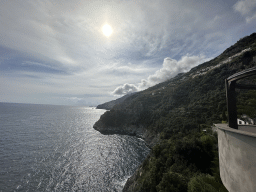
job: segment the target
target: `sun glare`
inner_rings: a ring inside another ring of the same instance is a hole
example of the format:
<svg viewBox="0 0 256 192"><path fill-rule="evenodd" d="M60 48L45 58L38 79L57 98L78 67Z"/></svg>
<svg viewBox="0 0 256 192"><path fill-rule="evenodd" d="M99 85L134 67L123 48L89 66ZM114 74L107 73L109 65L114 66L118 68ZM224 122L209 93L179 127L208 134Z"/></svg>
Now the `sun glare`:
<svg viewBox="0 0 256 192"><path fill-rule="evenodd" d="M105 36L109 37L112 33L113 31L111 26L107 24L106 24L102 27L102 31Z"/></svg>

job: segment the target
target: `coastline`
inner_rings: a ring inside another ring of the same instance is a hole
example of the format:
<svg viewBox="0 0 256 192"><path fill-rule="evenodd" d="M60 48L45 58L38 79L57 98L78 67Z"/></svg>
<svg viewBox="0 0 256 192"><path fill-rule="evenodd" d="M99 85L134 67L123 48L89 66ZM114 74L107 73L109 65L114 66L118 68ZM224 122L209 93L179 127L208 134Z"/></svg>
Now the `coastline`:
<svg viewBox="0 0 256 192"><path fill-rule="evenodd" d="M101 133L101 134L106 135L110 135L114 134L125 135L134 136L143 140L148 148L152 149L153 146L158 142L159 142L159 134L156 135L152 133L144 127L140 126L140 127L129 125L131 126L113 127L104 125L101 120L98 120L93 126L93 128Z"/></svg>

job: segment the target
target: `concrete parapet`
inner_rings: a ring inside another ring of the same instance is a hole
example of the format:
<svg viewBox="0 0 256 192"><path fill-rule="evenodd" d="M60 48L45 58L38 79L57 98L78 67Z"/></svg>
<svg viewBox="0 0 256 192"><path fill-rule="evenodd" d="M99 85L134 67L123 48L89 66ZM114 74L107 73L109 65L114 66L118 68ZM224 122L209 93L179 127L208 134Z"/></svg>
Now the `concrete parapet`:
<svg viewBox="0 0 256 192"><path fill-rule="evenodd" d="M256 192L256 133L246 131L237 129L233 129L229 127L225 124L217 124L215 125L218 129L218 139L219 153L220 175L223 183L229 192ZM251 126L250 129L254 129Z"/></svg>

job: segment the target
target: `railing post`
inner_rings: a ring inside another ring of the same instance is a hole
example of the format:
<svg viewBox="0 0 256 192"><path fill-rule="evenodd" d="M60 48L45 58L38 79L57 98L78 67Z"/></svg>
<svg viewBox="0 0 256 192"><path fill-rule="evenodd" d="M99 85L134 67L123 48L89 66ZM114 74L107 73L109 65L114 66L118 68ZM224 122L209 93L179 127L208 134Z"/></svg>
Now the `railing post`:
<svg viewBox="0 0 256 192"><path fill-rule="evenodd" d="M235 91L236 81L231 81L230 83L227 79L225 80L226 90L227 107L228 111L228 119L229 127L236 129L238 129L237 118L236 100L236 95Z"/></svg>

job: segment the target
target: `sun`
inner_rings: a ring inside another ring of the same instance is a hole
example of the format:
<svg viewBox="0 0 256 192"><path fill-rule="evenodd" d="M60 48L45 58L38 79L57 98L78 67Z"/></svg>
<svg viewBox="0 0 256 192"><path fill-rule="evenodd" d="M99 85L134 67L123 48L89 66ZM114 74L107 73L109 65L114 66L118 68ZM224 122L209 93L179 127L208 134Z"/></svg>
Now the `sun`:
<svg viewBox="0 0 256 192"><path fill-rule="evenodd" d="M111 26L107 24L106 24L102 27L102 31L105 36L109 37L112 33L113 31Z"/></svg>

